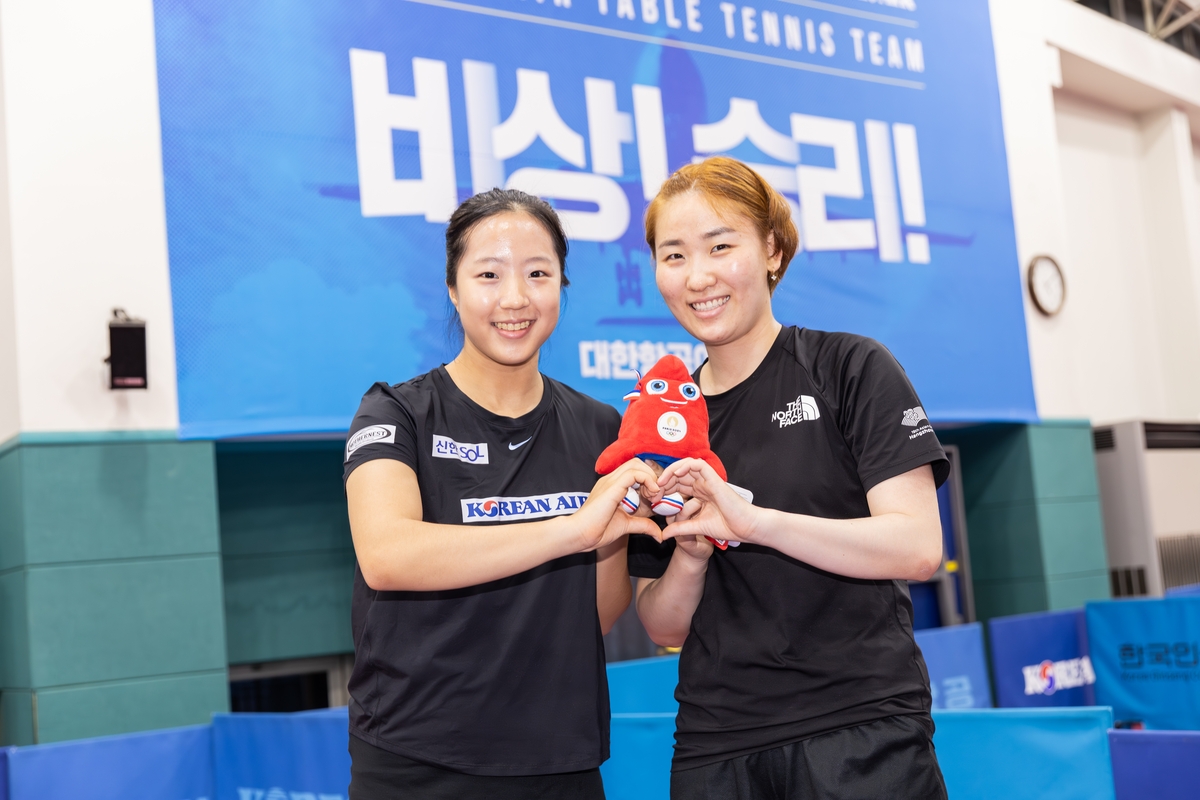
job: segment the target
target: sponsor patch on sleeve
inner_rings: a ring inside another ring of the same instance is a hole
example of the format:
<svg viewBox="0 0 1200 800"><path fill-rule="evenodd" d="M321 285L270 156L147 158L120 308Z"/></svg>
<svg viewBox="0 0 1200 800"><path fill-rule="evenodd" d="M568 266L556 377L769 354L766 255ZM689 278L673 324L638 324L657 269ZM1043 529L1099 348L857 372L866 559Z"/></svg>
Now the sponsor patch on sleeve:
<svg viewBox="0 0 1200 800"><path fill-rule="evenodd" d="M550 494L524 497L493 497L460 499L463 523L515 520L530 520L571 514L578 510L588 498L588 492L562 492Z"/></svg>
<svg viewBox="0 0 1200 800"><path fill-rule="evenodd" d="M381 443L395 443L396 425L379 424L366 427L358 431L349 438L346 445L345 459L347 462L353 453L364 446Z"/></svg>

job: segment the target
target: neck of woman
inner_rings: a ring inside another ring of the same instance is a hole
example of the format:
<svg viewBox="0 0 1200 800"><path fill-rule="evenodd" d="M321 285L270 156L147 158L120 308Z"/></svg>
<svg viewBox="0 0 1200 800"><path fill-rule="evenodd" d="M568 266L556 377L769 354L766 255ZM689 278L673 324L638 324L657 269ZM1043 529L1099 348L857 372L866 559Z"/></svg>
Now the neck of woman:
<svg viewBox="0 0 1200 800"><path fill-rule="evenodd" d="M701 392L706 395L721 394L737 386L755 371L769 352L782 326L769 312L764 314L751 330L732 341L721 344L706 344L709 359L700 375Z"/></svg>
<svg viewBox="0 0 1200 800"><path fill-rule="evenodd" d="M516 418L533 411L541 401L544 391L544 383L538 369L538 356L536 352L529 361L516 365L505 365L490 359L471 344L468 340L456 358L446 366L446 370L458 388L471 400L488 411L503 417Z"/></svg>

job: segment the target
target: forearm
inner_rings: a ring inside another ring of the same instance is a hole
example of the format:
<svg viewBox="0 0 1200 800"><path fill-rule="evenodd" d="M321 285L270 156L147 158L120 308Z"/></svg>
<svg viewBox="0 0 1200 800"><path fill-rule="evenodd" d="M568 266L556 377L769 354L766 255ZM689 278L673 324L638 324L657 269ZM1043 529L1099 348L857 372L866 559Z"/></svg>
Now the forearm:
<svg viewBox="0 0 1200 800"><path fill-rule="evenodd" d="M597 591L597 610L603 634L607 634L628 606L632 596L632 592L627 563L627 546L627 536L597 551L596 581Z"/></svg>
<svg viewBox="0 0 1200 800"><path fill-rule="evenodd" d="M637 611L640 619L651 640L660 646L681 647L689 632L692 618L703 594L708 560L700 561L689 556L677 547L665 573L660 578L649 581L643 579L639 580L637 599Z"/></svg>
<svg viewBox="0 0 1200 800"><path fill-rule="evenodd" d="M369 587L380 591L432 591L456 589L485 583L518 574L552 560L579 551L579 541L567 517L556 517L545 521L488 526L434 524L415 520L396 520L387 530L369 537L355 536L355 548L359 566Z"/></svg>
<svg viewBox="0 0 1200 800"><path fill-rule="evenodd" d="M882 580L890 579L927 580L940 566L942 550L940 524L938 518L897 512L855 519L831 519L788 513L771 509L761 509L761 517L754 541L828 572L859 579Z"/></svg>

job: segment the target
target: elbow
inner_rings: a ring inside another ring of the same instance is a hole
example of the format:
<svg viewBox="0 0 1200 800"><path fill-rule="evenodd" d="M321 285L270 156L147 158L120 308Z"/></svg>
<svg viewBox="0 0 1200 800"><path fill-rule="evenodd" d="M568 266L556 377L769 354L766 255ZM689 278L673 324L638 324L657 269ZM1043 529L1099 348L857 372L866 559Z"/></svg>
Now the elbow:
<svg viewBox="0 0 1200 800"><path fill-rule="evenodd" d="M373 591L396 591L405 588L397 585L394 578L384 566L376 560L365 558L360 554L358 558L358 564L359 570L367 587Z"/></svg>
<svg viewBox="0 0 1200 800"><path fill-rule="evenodd" d="M940 541L937 548L925 548L923 552L919 553L911 569L908 579L923 582L933 577L940 567L942 562L942 551Z"/></svg>
<svg viewBox="0 0 1200 800"><path fill-rule="evenodd" d="M645 631L653 643L661 647L676 648L682 647L688 633L687 629L681 632L654 625L652 621L648 620L639 613L639 618Z"/></svg>
<svg viewBox="0 0 1200 800"><path fill-rule="evenodd" d="M914 570L914 575L909 579L921 582L929 581L937 571L940 565L940 559L936 560L930 560L926 559L921 561Z"/></svg>

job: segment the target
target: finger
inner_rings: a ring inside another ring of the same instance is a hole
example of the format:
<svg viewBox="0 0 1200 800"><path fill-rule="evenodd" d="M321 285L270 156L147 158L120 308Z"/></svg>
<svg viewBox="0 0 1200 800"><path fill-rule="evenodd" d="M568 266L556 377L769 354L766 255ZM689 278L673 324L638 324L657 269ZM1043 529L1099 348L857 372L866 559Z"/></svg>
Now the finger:
<svg viewBox="0 0 1200 800"><path fill-rule="evenodd" d="M662 475L661 480L665 481L669 478L676 479L692 470L693 465L698 459L689 458L685 458L674 462L665 469Z"/></svg>
<svg viewBox="0 0 1200 800"><path fill-rule="evenodd" d="M677 522L685 521L693 517L703 506L703 502L695 498L690 498L686 500L683 508L675 518Z"/></svg>
<svg viewBox="0 0 1200 800"><path fill-rule="evenodd" d="M662 530L663 540L683 536L699 536L710 535L716 538L727 538L724 534L716 533L708 529L712 527L707 521L694 519L673 521ZM722 529L723 526L716 526Z"/></svg>
<svg viewBox="0 0 1200 800"><path fill-rule="evenodd" d="M691 534L695 532L688 529L690 522L686 520L671 523L661 530L661 541L665 542L670 539Z"/></svg>
<svg viewBox="0 0 1200 800"><path fill-rule="evenodd" d="M619 482L625 484L627 488L634 483L638 483L647 488L652 492L658 492L658 480L653 471L643 462L639 459L632 459L621 466L617 471Z"/></svg>
<svg viewBox="0 0 1200 800"><path fill-rule="evenodd" d="M626 524L626 532L630 534L644 534L660 542L662 541L661 535L661 531L657 525L649 519L638 517L628 517Z"/></svg>

